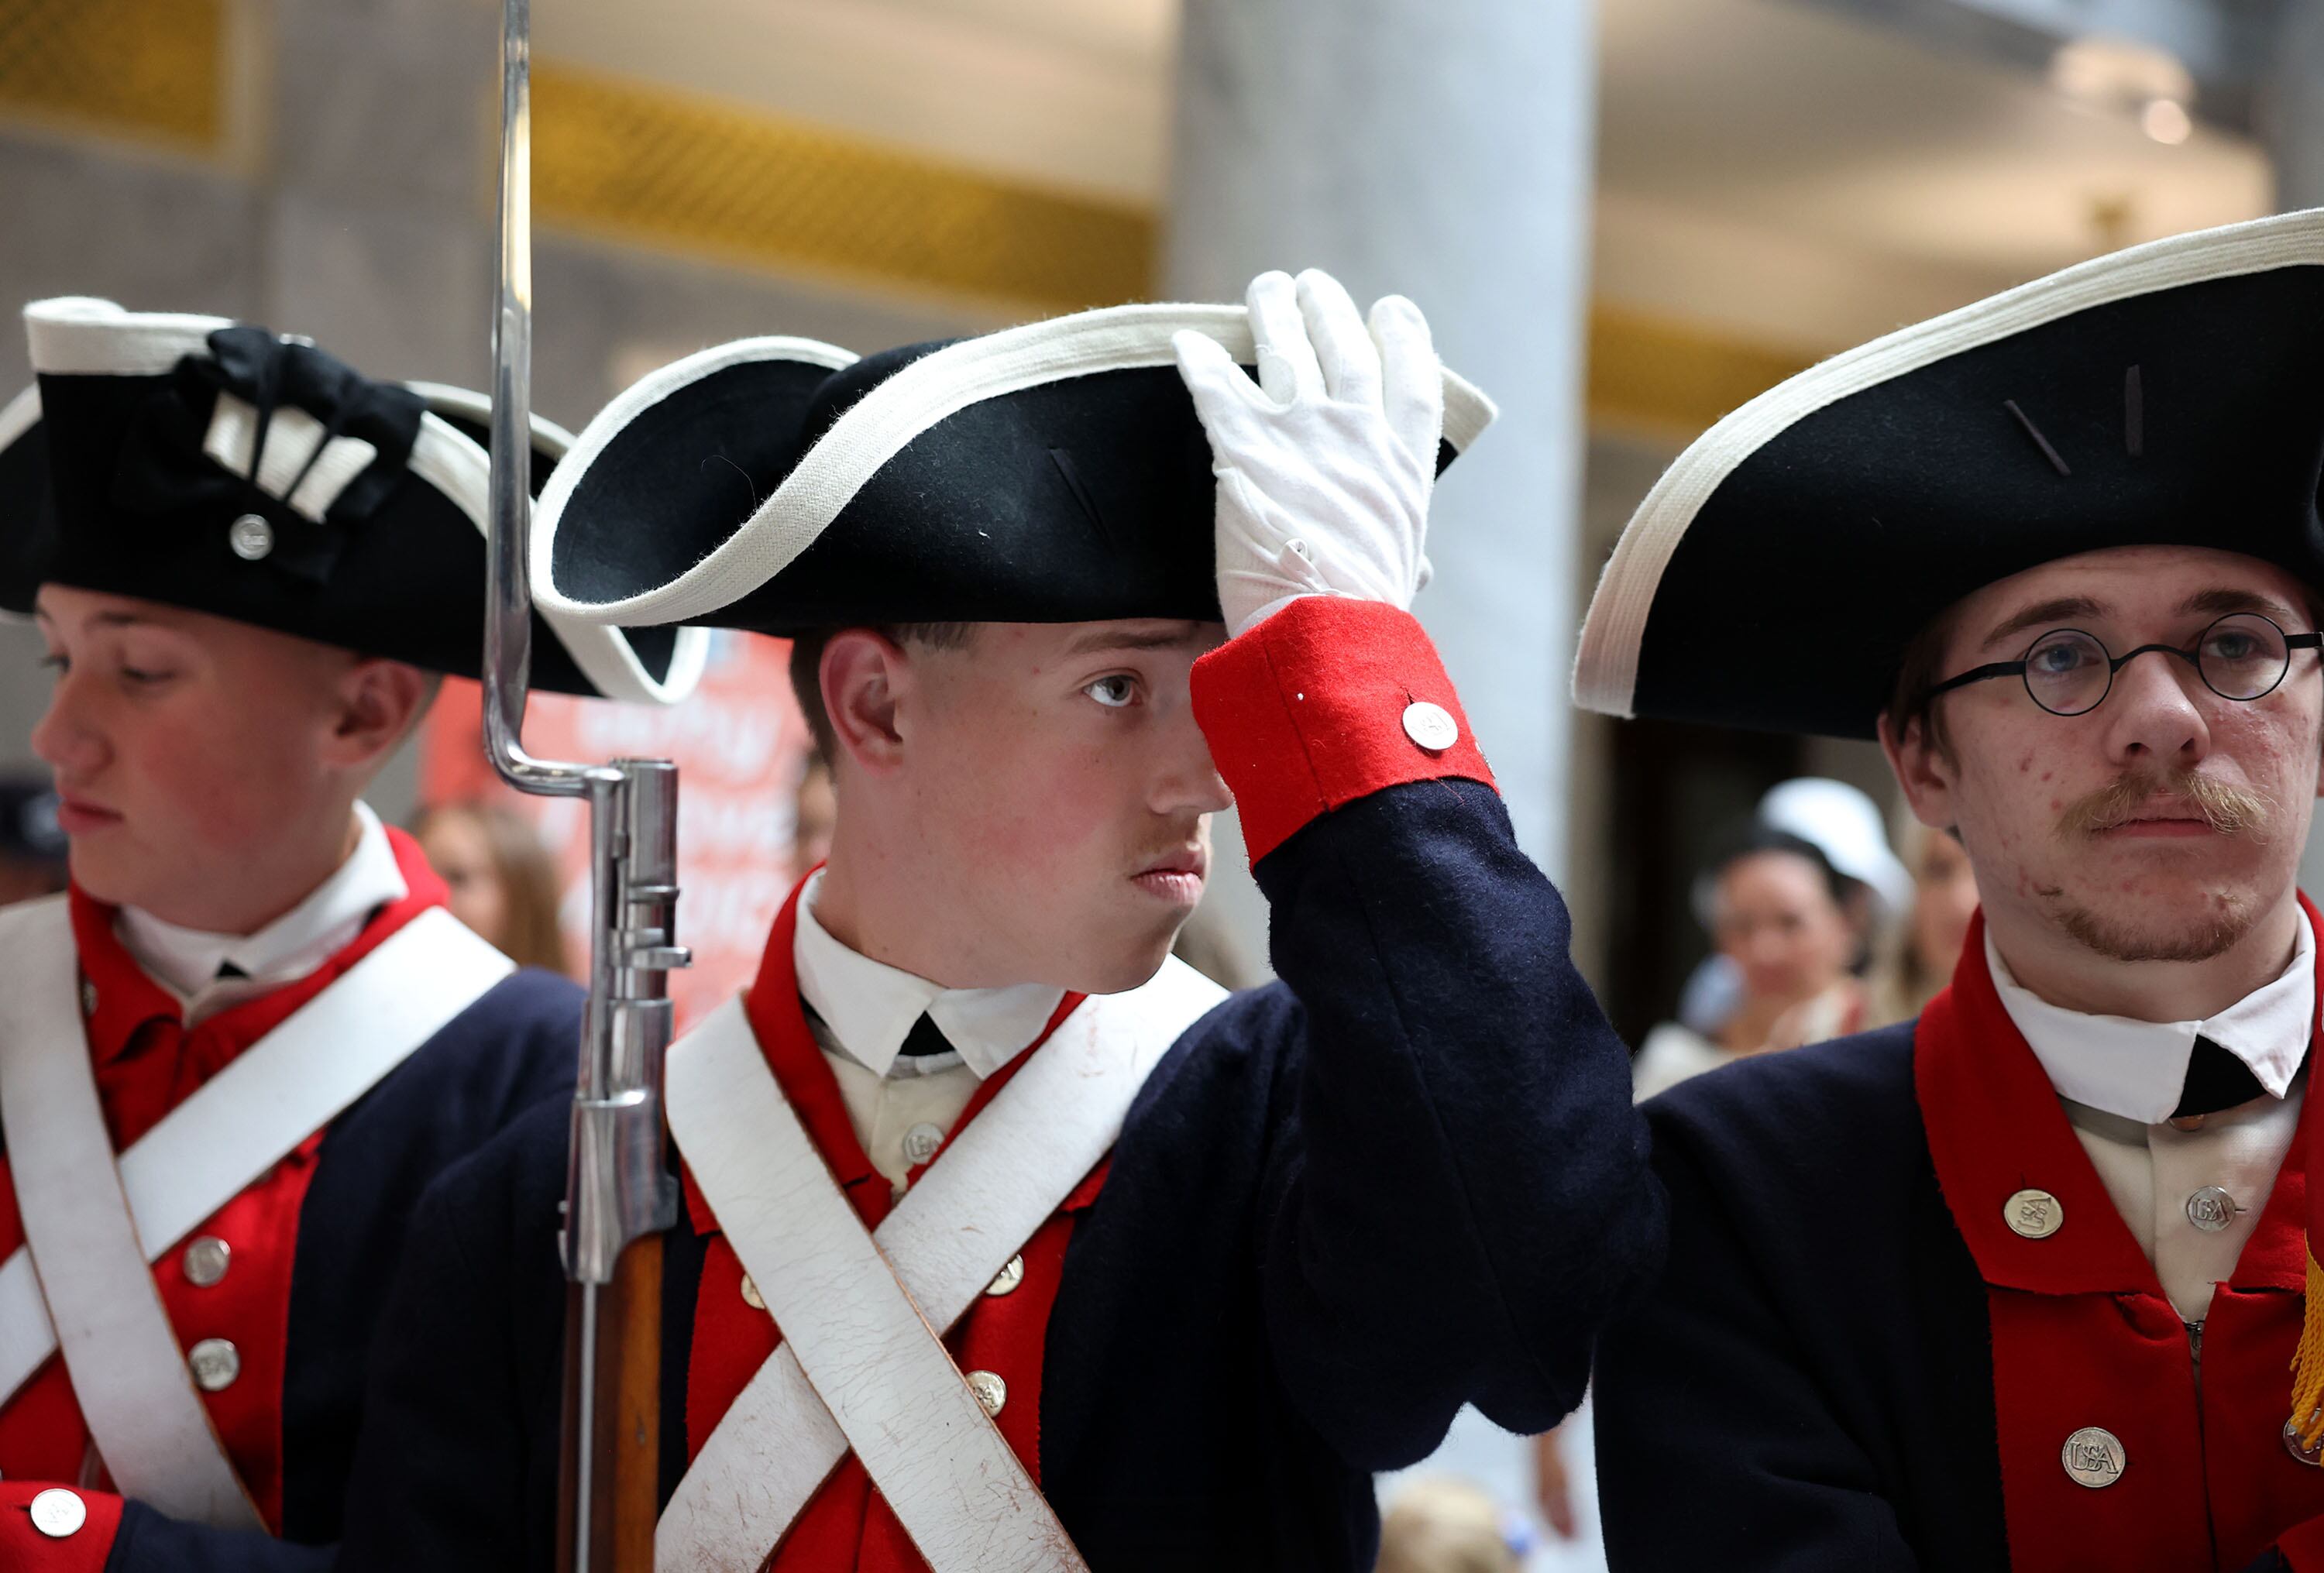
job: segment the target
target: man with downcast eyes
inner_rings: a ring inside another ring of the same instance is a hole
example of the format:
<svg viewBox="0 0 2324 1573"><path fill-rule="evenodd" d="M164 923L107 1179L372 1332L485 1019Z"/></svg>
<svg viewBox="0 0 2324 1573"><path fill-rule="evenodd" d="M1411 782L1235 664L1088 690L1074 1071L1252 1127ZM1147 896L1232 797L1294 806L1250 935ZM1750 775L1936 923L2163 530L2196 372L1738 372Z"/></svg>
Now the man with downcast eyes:
<svg viewBox="0 0 2324 1573"><path fill-rule="evenodd" d="M444 886L411 841L382 825L359 796L421 717L440 674L478 672L484 593L483 400L366 379L309 344L214 317L127 312L106 301L61 299L25 308L35 385L0 411L0 606L36 621L54 685L31 743L52 772L71 872L67 894L0 908L0 1566L14 1573L175 1573L327 1567L338 1534L373 1345L413 1203L430 1179L538 1102L569 1105L582 998L569 982L516 966L449 915ZM536 633L540 680L568 692L674 699L700 667L699 640L551 623ZM569 438L543 427L540 468Z"/></svg>
<svg viewBox="0 0 2324 1573"><path fill-rule="evenodd" d="M1598 710L1878 739L1912 814L1964 847L1983 900L1950 981L1914 1023L1714 1072L1646 1106L1673 1211L1670 1263L1643 1309L1611 1329L1597 1366L1601 1488L1613 1567L1879 1569L2324 1568L2324 1285L2312 1261L2309 1068L2318 1020L2318 913L2295 887L2324 749L2317 613L2323 580L2324 214L2306 213L2171 240L2101 259L1840 355L1766 394L1699 440L1643 506L1609 564L1583 632L1576 696Z"/></svg>
<svg viewBox="0 0 2324 1573"><path fill-rule="evenodd" d="M832 764L838 810L828 861L789 895L752 986L669 1050L667 1105L682 1202L663 1249L660 1566L783 1569L1369 1569L1379 1538L1370 1474L1426 1455L1465 1402L1514 1430L1543 1430L1580 1401L1594 1338L1655 1257L1662 1223L1620 1046L1571 965L1560 897L1517 847L1484 757L1410 604L1439 465L1478 435L1490 406L1441 367L1418 310L1393 296L1363 316L1331 278L1263 275L1243 308L1132 306L865 358L788 338L723 345L648 378L595 420L543 500L544 603L625 624L694 619L793 637L793 681ZM414 1228L429 1246L401 1279L344 1563L355 1568L546 1568L555 1548L565 1121L544 1112L438 1183ZM1277 985L1228 998L1167 955L1205 882L1210 816L1234 803L1268 899Z"/></svg>

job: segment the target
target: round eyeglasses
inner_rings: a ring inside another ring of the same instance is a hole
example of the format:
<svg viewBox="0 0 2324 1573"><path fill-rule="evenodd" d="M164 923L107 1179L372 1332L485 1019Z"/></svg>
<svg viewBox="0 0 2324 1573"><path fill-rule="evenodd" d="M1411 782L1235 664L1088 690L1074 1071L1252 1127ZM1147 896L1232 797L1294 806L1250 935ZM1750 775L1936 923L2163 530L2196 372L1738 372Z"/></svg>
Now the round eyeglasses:
<svg viewBox="0 0 2324 1573"><path fill-rule="evenodd" d="M2129 661L2152 651L2175 657L2193 667L2207 687L2222 698L2248 703L2271 694L2284 680L2292 649L2324 648L2324 633L2288 634L2270 618L2253 612L2224 615L2208 626L2190 648L2157 643L2140 646L2117 658L2093 634L2076 629L2056 629L2040 635L2019 661L1987 664L1945 680L1930 690L1931 698L1973 683L2018 676L2035 704L2055 715L2074 716L2092 711L2107 696L2116 673Z"/></svg>

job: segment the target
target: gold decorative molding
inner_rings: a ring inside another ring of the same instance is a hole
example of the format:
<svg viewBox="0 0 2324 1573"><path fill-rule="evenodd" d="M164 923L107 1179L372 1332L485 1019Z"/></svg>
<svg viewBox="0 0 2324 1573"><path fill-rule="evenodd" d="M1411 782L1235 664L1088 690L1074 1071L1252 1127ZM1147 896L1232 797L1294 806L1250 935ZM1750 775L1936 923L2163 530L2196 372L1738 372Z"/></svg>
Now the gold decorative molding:
<svg viewBox="0 0 2324 1573"><path fill-rule="evenodd" d="M1589 327L1588 403L1592 425L1643 428L1661 435L1691 437L1750 399L1812 363L1814 357L1602 301L1592 307Z"/></svg>
<svg viewBox="0 0 2324 1573"><path fill-rule="evenodd" d="M226 130L226 0L0 0L0 112L199 149L217 148Z"/></svg>
<svg viewBox="0 0 2324 1573"><path fill-rule="evenodd" d="M534 207L544 223L665 249L871 287L1001 301L1055 311L1153 298L1160 218L1150 207L1040 187L763 111L696 97L652 84L541 61L534 65ZM218 153L232 138L226 82L236 72L233 0L0 0L0 114ZM1812 357L1620 306L1599 303L1589 321L1588 405L1592 425L1633 428L1683 439L1810 363Z"/></svg>
<svg viewBox="0 0 2324 1573"><path fill-rule="evenodd" d="M1151 211L989 175L799 121L543 61L534 66L534 206L543 221L730 259L941 293L1002 299L1062 310L1149 298L1157 225Z"/></svg>

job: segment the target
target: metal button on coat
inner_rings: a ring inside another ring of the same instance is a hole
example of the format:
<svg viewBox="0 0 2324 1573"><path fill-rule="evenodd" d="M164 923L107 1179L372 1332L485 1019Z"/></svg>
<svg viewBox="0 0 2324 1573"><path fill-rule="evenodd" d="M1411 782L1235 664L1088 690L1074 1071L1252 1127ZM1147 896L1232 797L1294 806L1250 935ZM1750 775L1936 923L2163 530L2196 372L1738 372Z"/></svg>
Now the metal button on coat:
<svg viewBox="0 0 2324 1573"><path fill-rule="evenodd" d="M2308 1446L2302 1438L2301 1422L2288 1420L2282 1430L2282 1440L2287 1453L2296 1461L2312 1467L2324 1467L2324 1440L2314 1447ZM2323 1411L2310 1416L2311 1421L2324 1415Z"/></svg>
<svg viewBox="0 0 2324 1573"><path fill-rule="evenodd" d="M2218 1186L2206 1186L2188 1196L2184 1206L2187 1218L2195 1228L2205 1232L2218 1232L2229 1227L2241 1209L2228 1191Z"/></svg>
<svg viewBox="0 0 2324 1573"><path fill-rule="evenodd" d="M1005 1404L1007 1394L1006 1382L997 1374L983 1369L966 1373L966 1380L988 1415L996 1417Z"/></svg>
<svg viewBox="0 0 2324 1573"><path fill-rule="evenodd" d="M753 1309L762 1311L766 1310L766 1304L752 1276L746 1272L741 1279L740 1289L741 1296L744 1302Z"/></svg>
<svg viewBox="0 0 2324 1573"><path fill-rule="evenodd" d="M2053 1195L2035 1188L2018 1191L2009 1198L2004 1208L2005 1219L2012 1229L2023 1237L2034 1239L2048 1238L2062 1226L2062 1206Z"/></svg>
<svg viewBox="0 0 2324 1573"><path fill-rule="evenodd" d="M1431 702L1418 701L1408 705L1402 713L1402 725L1408 738L1421 748L1432 752L1441 752L1453 745L1459 739L1458 724L1446 709Z"/></svg>
<svg viewBox="0 0 2324 1573"><path fill-rule="evenodd" d="M254 513L246 513L236 518L228 529L228 544L236 556L247 561L257 562L270 555L274 544L274 533L272 526L264 518Z"/></svg>
<svg viewBox="0 0 2324 1573"><path fill-rule="evenodd" d="M92 1016L97 1007L98 995L97 988L93 981L83 978L80 986L80 1001L84 1016Z"/></svg>
<svg viewBox="0 0 2324 1573"><path fill-rule="evenodd" d="M2080 1486L2100 1490L2119 1482L2126 1467L2126 1457L2121 1440L2104 1428L2085 1427L2070 1434L2061 1449L2061 1464L2070 1476Z"/></svg>
<svg viewBox="0 0 2324 1573"><path fill-rule="evenodd" d="M188 1245L183 1254L182 1264L184 1276L190 1284L203 1288L214 1286L225 1277L229 1265L232 1248L224 1241L215 1236L198 1236Z"/></svg>
<svg viewBox="0 0 2324 1573"><path fill-rule="evenodd" d="M41 1534L52 1539L69 1538L79 1531L87 1521L87 1507L80 1496L72 1490L53 1486L38 1493L29 1504L29 1515L32 1525Z"/></svg>
<svg viewBox="0 0 2324 1573"><path fill-rule="evenodd" d="M240 1374L239 1352L230 1340L213 1338L197 1342L189 1352L188 1364L198 1385L207 1392L221 1391L234 1383Z"/></svg>
<svg viewBox="0 0 2324 1573"><path fill-rule="evenodd" d="M1025 1272L1023 1256L1019 1254L1012 1256L983 1292L988 1296L1000 1297L1010 1293L1021 1284Z"/></svg>
<svg viewBox="0 0 2324 1573"><path fill-rule="evenodd" d="M915 1165L925 1163L934 1156L944 1142L945 1133L942 1127L931 1123L922 1122L908 1128L903 1136L903 1151L908 1161Z"/></svg>

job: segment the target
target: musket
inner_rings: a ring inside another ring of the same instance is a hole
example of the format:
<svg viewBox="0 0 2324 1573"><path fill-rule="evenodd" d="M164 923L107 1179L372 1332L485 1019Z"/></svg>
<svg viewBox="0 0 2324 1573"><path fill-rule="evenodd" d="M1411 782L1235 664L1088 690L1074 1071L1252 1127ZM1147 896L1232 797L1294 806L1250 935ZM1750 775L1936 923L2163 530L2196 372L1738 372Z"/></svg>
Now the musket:
<svg viewBox="0 0 2324 1573"><path fill-rule="evenodd" d="M689 959L675 943L677 768L669 760L621 759L595 766L535 759L522 749L521 727L530 678L530 355L529 0L503 0L497 299L494 321L484 718L484 748L500 777L523 793L586 799L591 822L592 934L589 981L571 1127L562 1247L568 1284L557 1566L569 1573L650 1573L658 1500L661 1234L676 1219L676 1188L667 1171L661 1067L673 1021L665 973Z"/></svg>

